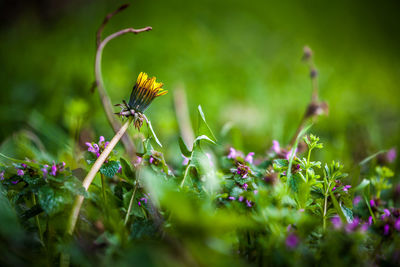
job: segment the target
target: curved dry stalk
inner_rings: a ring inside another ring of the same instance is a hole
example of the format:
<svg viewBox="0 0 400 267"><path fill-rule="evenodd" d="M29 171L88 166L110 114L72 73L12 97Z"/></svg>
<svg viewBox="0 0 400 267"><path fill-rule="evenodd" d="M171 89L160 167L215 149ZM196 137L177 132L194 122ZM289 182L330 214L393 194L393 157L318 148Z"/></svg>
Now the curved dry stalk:
<svg viewBox="0 0 400 267"><path fill-rule="evenodd" d="M95 62L95 74L96 80L92 88L93 90L96 86L98 88L100 99L108 121L112 127L115 133L120 129L121 125L119 121L115 117L113 113L112 105L109 97L105 89L104 82L102 77L101 66L101 62L103 50L107 43L113 39L117 37L128 33L132 33L137 34L143 32L148 31L152 29L151 27L147 27L140 29L127 28L110 35L101 42L101 35L105 26L112 17L123 10L127 8L130 4L126 4L121 6L113 12L110 13L106 16L98 30L96 36L96 46L97 46ZM135 148L133 143L131 139L126 135L124 135L121 140L131 160L135 159Z"/></svg>
<svg viewBox="0 0 400 267"><path fill-rule="evenodd" d="M153 28L149 27L144 28L140 29L127 28L110 35L103 40L98 47L96 54L95 67L96 82L102 104L108 120L114 131L116 134L121 125L115 116L112 109L112 105L109 97L105 89L101 69L101 62L103 50L107 43L113 39L119 36L123 35L127 33L134 33L136 34L141 32L148 31L152 29ZM131 139L126 135L122 136L122 141L131 159L135 158L135 150L134 145Z"/></svg>

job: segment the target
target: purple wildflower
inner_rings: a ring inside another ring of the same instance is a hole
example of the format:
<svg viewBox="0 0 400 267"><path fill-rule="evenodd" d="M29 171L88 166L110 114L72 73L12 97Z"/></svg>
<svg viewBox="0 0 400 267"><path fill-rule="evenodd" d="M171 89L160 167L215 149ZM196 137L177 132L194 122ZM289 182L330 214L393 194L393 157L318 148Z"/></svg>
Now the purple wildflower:
<svg viewBox="0 0 400 267"><path fill-rule="evenodd" d="M57 167L54 161L53 162L53 166L52 164L50 173L52 176L56 176L57 172Z"/></svg>
<svg viewBox="0 0 400 267"><path fill-rule="evenodd" d="M140 201L138 201L138 206L141 206L142 205Z"/></svg>
<svg viewBox="0 0 400 267"><path fill-rule="evenodd" d="M356 196L353 200L353 205L356 206L360 203L361 199L361 196Z"/></svg>
<svg viewBox="0 0 400 267"><path fill-rule="evenodd" d="M228 199L231 200L235 200L235 197L231 196L229 196Z"/></svg>
<svg viewBox="0 0 400 267"><path fill-rule="evenodd" d="M397 152L395 148L393 148L389 150L386 154L387 159L391 164L394 160L395 161L397 154Z"/></svg>
<svg viewBox="0 0 400 267"><path fill-rule="evenodd" d="M17 175L21 177L24 176L24 171L20 169L17 169Z"/></svg>
<svg viewBox="0 0 400 267"><path fill-rule="evenodd" d="M389 233L390 228L389 224L385 224L384 227L384 234L385 236L390 234Z"/></svg>
<svg viewBox="0 0 400 267"><path fill-rule="evenodd" d="M229 159L234 159L236 158L238 154L236 150L235 149L231 147L229 153L227 157Z"/></svg>
<svg viewBox="0 0 400 267"><path fill-rule="evenodd" d="M383 220L387 217L389 217L391 213L390 212L388 209L384 209L384 213L381 217L381 220Z"/></svg>
<svg viewBox="0 0 400 267"><path fill-rule="evenodd" d="M1 171L3 172L0 172L0 180L4 180L4 177L5 171Z"/></svg>
<svg viewBox="0 0 400 267"><path fill-rule="evenodd" d="M243 185L243 189L246 190L247 190L248 186L248 184L246 183L244 184Z"/></svg>
<svg viewBox="0 0 400 267"><path fill-rule="evenodd" d="M26 167L27 169L27 165L23 163L22 162L21 167L25 169Z"/></svg>
<svg viewBox="0 0 400 267"><path fill-rule="evenodd" d="M292 249L293 249L298 246L299 241L297 236L293 233L292 233L288 235L286 239L285 243L287 247L287 248Z"/></svg>
<svg viewBox="0 0 400 267"><path fill-rule="evenodd" d="M253 164L253 157L255 154L254 152L250 152L250 154L249 152L245 158L245 161L249 163L249 164Z"/></svg>
<svg viewBox="0 0 400 267"><path fill-rule="evenodd" d="M280 146L278 141L277 140L273 140L272 142L273 144L271 149L277 154L281 152Z"/></svg>
<svg viewBox="0 0 400 267"><path fill-rule="evenodd" d="M372 225L373 219L372 215L371 217L370 215L368 219L368 224L369 226Z"/></svg>
<svg viewBox="0 0 400 267"><path fill-rule="evenodd" d="M246 200L246 203L247 207L252 207L252 202L250 200Z"/></svg>
<svg viewBox="0 0 400 267"><path fill-rule="evenodd" d="M104 136L101 136L100 135L98 144L101 146L105 141L105 140Z"/></svg>
<svg viewBox="0 0 400 267"><path fill-rule="evenodd" d="M250 170L251 169L247 166L243 164L239 163L238 164L236 173L242 177L242 178L246 178Z"/></svg>
<svg viewBox="0 0 400 267"><path fill-rule="evenodd" d="M86 142L85 145L88 146L88 152L95 153L95 150L92 144L88 142Z"/></svg>
<svg viewBox="0 0 400 267"><path fill-rule="evenodd" d="M151 156L150 155L149 163L152 164L154 162L154 158Z"/></svg>
<svg viewBox="0 0 400 267"><path fill-rule="evenodd" d="M346 226L346 230L347 232L351 232L355 230L358 226L360 222L360 221L357 217L355 218L354 218L352 222L348 223Z"/></svg>
<svg viewBox="0 0 400 267"><path fill-rule="evenodd" d="M18 184L20 180L14 180L16 181L11 181L12 184Z"/></svg>
<svg viewBox="0 0 400 267"><path fill-rule="evenodd" d="M345 185L343 189L344 192L348 192L348 189L352 188L351 187L351 185Z"/></svg>
<svg viewBox="0 0 400 267"><path fill-rule="evenodd" d="M334 229L338 229L341 228L342 224L342 222L339 216L335 215L337 216L332 217L331 220L332 224L334 228Z"/></svg>
<svg viewBox="0 0 400 267"><path fill-rule="evenodd" d="M144 198L144 197L139 200L142 201L146 204L147 204L147 198Z"/></svg>
<svg viewBox="0 0 400 267"><path fill-rule="evenodd" d="M189 163L189 158L188 158L183 155L181 155L183 158L182 165L185 166Z"/></svg>
<svg viewBox="0 0 400 267"><path fill-rule="evenodd" d="M243 196L239 196L238 199L239 202L242 202L244 198Z"/></svg>
<svg viewBox="0 0 400 267"><path fill-rule="evenodd" d="M288 160L291 158L292 154L293 152L293 155L293 157L295 157L297 152L297 147L294 151L294 154L293 151L293 149L293 148L289 150L286 154L285 158Z"/></svg>
<svg viewBox="0 0 400 267"><path fill-rule="evenodd" d="M398 218L395 223L394 226L394 228L398 231L400 231L400 218Z"/></svg>
<svg viewBox="0 0 400 267"><path fill-rule="evenodd" d="M333 187L332 190L333 191L337 188L335 187Z"/></svg>
<svg viewBox="0 0 400 267"><path fill-rule="evenodd" d="M369 227L368 223L363 223L361 226L361 230L362 232L366 232L367 231Z"/></svg>
<svg viewBox="0 0 400 267"><path fill-rule="evenodd" d="M44 167L40 170L43 172L44 176L45 179L48 173L48 169L46 168L50 167L46 164L42 166Z"/></svg>
<svg viewBox="0 0 400 267"><path fill-rule="evenodd" d="M374 199L371 199L370 202L370 206L373 207L376 205Z"/></svg>

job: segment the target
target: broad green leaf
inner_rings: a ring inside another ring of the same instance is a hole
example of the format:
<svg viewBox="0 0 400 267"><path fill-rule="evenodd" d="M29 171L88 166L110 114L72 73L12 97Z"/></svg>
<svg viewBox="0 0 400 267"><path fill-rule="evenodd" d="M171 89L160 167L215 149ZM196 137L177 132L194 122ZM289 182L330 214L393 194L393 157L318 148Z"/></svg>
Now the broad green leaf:
<svg viewBox="0 0 400 267"><path fill-rule="evenodd" d="M348 208L344 205L340 203L340 206L342 210L344 215L345 215L347 222L349 223L353 221L353 214L352 210Z"/></svg>
<svg viewBox="0 0 400 267"><path fill-rule="evenodd" d="M48 215L53 215L59 212L64 211L65 205L71 204L73 200L73 194L66 190L55 190L48 185L45 185L39 189L39 204Z"/></svg>
<svg viewBox="0 0 400 267"><path fill-rule="evenodd" d="M329 193L333 204L336 210L336 211L344 223L345 222L347 221L347 219L342 210L336 198L332 192Z"/></svg>
<svg viewBox="0 0 400 267"><path fill-rule="evenodd" d="M118 162L116 161L110 161L108 162L103 164L100 169L100 172L104 175L110 178L115 177L113 176L117 173L120 166Z"/></svg>
<svg viewBox="0 0 400 267"><path fill-rule="evenodd" d="M135 177L135 173L132 169L130 165L125 159L121 157L120 160L121 165L122 167L122 171L125 176L130 179L134 180L136 176Z"/></svg>

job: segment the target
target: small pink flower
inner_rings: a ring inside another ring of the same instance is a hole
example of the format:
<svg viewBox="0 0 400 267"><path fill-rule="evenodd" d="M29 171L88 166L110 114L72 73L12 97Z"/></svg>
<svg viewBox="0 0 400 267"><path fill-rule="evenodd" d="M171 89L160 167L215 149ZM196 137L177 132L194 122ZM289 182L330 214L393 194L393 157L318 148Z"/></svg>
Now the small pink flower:
<svg viewBox="0 0 400 267"><path fill-rule="evenodd" d="M253 164L253 157L255 154L254 152L250 152L250 154L249 152L245 158L245 161L249 163L249 164Z"/></svg>
<svg viewBox="0 0 400 267"><path fill-rule="evenodd" d="M289 160L290 160L291 156L292 158L292 152L293 154L293 157L295 157L297 152L297 147L294 151L294 154L293 151L293 149L290 149L286 154L286 159Z"/></svg>
<svg viewBox="0 0 400 267"><path fill-rule="evenodd" d="M278 141L277 140L273 140L272 142L273 144L271 149L277 154L281 152L280 146Z"/></svg>
<svg viewBox="0 0 400 267"><path fill-rule="evenodd" d="M369 226L372 225L373 219L372 215L371 217L370 215L368 219L368 224Z"/></svg>
<svg viewBox="0 0 400 267"><path fill-rule="evenodd" d="M385 237L387 235L389 235L390 228L389 224L385 224L384 229L384 233Z"/></svg>
<svg viewBox="0 0 400 267"><path fill-rule="evenodd" d="M332 224L334 228L334 229L338 229L341 228L342 224L342 222L339 216L335 215L337 216L332 217L331 220Z"/></svg>
<svg viewBox="0 0 400 267"><path fill-rule="evenodd" d="M229 196L228 199L231 200L235 200L235 197L231 196Z"/></svg>
<svg viewBox="0 0 400 267"><path fill-rule="evenodd" d="M344 192L348 192L348 189L352 188L351 187L351 185L345 185L343 189Z"/></svg>
<svg viewBox="0 0 400 267"><path fill-rule="evenodd" d="M27 169L27 165L23 163L22 162L21 167L25 169L26 167Z"/></svg>
<svg viewBox="0 0 400 267"><path fill-rule="evenodd" d="M101 146L103 142L104 144L105 140L104 136L100 136L98 144Z"/></svg>
<svg viewBox="0 0 400 267"><path fill-rule="evenodd" d="M371 199L370 202L370 206L373 207L375 206L375 202L374 199Z"/></svg>
<svg viewBox="0 0 400 267"><path fill-rule="evenodd" d="M21 177L24 176L24 171L20 169L17 169L17 175Z"/></svg>
<svg viewBox="0 0 400 267"><path fill-rule="evenodd" d="M252 207L252 202L250 200L246 200L246 203L247 207Z"/></svg>
<svg viewBox="0 0 400 267"><path fill-rule="evenodd" d="M243 189L246 190L247 190L248 186L248 184L246 183L244 184L243 185Z"/></svg>
<svg viewBox="0 0 400 267"><path fill-rule="evenodd" d="M381 217L381 220L383 220L387 217L389 217L391 213L390 212L388 209L384 209L384 213Z"/></svg>
<svg viewBox="0 0 400 267"><path fill-rule="evenodd" d="M54 162L53 160L53 166L52 164L50 173L52 176L56 176L57 172L57 167L55 163Z"/></svg>
<svg viewBox="0 0 400 267"><path fill-rule="evenodd" d="M0 180L4 180L4 177L5 171L1 171L3 172L0 172Z"/></svg>
<svg viewBox="0 0 400 267"><path fill-rule="evenodd" d="M154 162L154 158L151 156L150 155L149 163L152 164Z"/></svg>
<svg viewBox="0 0 400 267"><path fill-rule="evenodd" d="M395 161L397 154L397 152L395 148L393 148L389 150L386 155L388 161L391 163Z"/></svg>
<svg viewBox="0 0 400 267"><path fill-rule="evenodd" d="M243 196L239 196L238 199L239 202L242 202L244 198Z"/></svg>
<svg viewBox="0 0 400 267"><path fill-rule="evenodd" d="M227 157L229 159L235 159L237 156L237 151L233 148L231 146L230 151Z"/></svg>

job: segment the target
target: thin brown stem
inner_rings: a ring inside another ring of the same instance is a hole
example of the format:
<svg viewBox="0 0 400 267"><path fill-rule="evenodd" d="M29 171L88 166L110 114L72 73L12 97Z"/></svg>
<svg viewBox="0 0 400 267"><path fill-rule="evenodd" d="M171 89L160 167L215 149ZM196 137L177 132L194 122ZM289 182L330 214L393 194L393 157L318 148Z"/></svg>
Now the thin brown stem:
<svg viewBox="0 0 400 267"><path fill-rule="evenodd" d="M121 126L120 122L116 118L114 114L112 109L112 105L109 97L106 91L104 86L104 82L102 76L101 66L101 62L103 50L107 43L113 39L119 36L129 33L133 33L137 34L141 32L148 31L152 29L150 26L145 28L139 29L127 28L110 35L103 40L98 47L96 54L95 67L96 82L102 104L108 120L114 131L116 133ZM124 135L121 140L123 144L126 149L129 156L132 161L135 157L135 148L133 143L131 139L126 135Z"/></svg>

